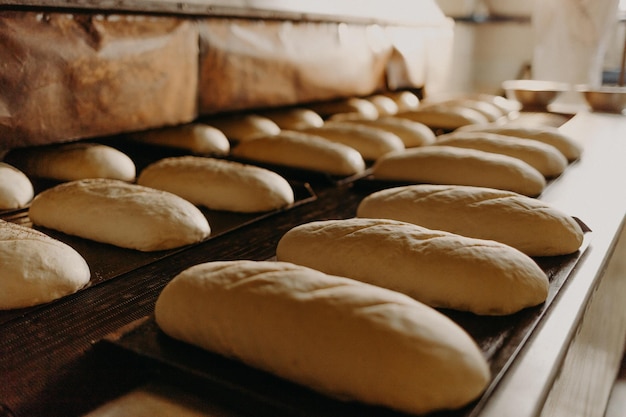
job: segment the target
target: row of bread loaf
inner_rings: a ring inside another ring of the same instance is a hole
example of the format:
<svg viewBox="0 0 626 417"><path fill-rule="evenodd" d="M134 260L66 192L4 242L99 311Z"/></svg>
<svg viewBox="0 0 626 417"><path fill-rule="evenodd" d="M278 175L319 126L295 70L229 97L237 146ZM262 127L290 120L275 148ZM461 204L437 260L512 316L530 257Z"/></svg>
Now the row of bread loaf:
<svg viewBox="0 0 626 417"><path fill-rule="evenodd" d="M175 194L191 203L212 209L248 212L269 210L287 206L293 202L293 192L286 180L271 171L249 165L209 158L189 156L161 160L146 168L138 178L138 184ZM515 165L506 160L502 164L493 163L496 156L490 152L449 149L449 147L432 146L426 141L414 149L397 151L389 150L377 159L373 170L375 177L413 182L456 184L482 185L534 195L541 191L541 187L527 188L527 178L510 172ZM148 223L143 233L135 233L140 224L129 220L128 236L109 236L111 230L105 222L97 222L95 227L88 218L81 224L64 214L74 206L100 207L91 200L98 194L89 190L98 189L104 204L118 195L127 195L129 201L142 200L145 193L135 192L139 186L108 180L66 183L44 193L33 202L29 211L35 224L107 243L142 250L160 250L191 243L207 236L210 227L202 222L201 231L178 240L165 233L150 232ZM8 155L31 175L48 177L60 180L70 180L76 177L114 178L129 182L135 179L135 169L132 160L113 148L92 143L74 143L54 147L19 150ZM229 142L225 135L213 126L184 126L177 130L160 131L150 137L160 144L171 143L171 139L177 137L185 139L208 138L210 143L222 143L221 152L228 150ZM0 177L4 178L3 193L14 207L26 205L34 194L27 177L9 165L3 164ZM402 93L393 97L381 96L369 103L393 103L397 107L387 106L387 114L404 114L417 111L409 93ZM291 141L282 156L301 160L314 159L310 154L309 136L294 132L294 137L309 144L298 149L299 142ZM244 144L260 142L259 149L274 156L282 152L262 140L278 137L285 132L278 127L276 132L258 137L237 138ZM320 146L319 160L324 161L334 140L315 137L314 142ZM294 122L292 111L288 113L274 112L272 118L281 123ZM296 120L315 120L316 113L309 111L296 112ZM348 126L336 126L331 122L330 128L349 137ZM344 104L343 108L368 108L352 101ZM562 144L571 145L567 138L553 134L546 137L561 139ZM170 213L163 215L165 224L171 223L168 217L177 217ZM517 141L540 144L540 141L511 138ZM310 129L328 129L327 122L322 124ZM141 209L144 203L139 203L130 213ZM142 235L141 239L130 239L133 234ZM473 184L472 175L478 175L477 184ZM566 158L576 158L577 154L568 154ZM331 166L337 166L336 161L330 158ZM228 126L242 126L230 124L223 127L229 133ZM335 115L355 113L350 110ZM361 119L345 117L353 122ZM332 103L336 112L339 103ZM199 220L203 217L195 213L194 217ZM354 131L361 133L361 125ZM378 120L367 119L368 124ZM440 137L437 141L448 142Z"/></svg>
<svg viewBox="0 0 626 417"><path fill-rule="evenodd" d="M584 240L584 230L573 217L530 196L539 194L543 187L526 189L525 195L516 192L515 178L495 188L461 184L466 173L444 179L439 171L431 181L445 184L418 184L389 188L369 195L359 204L355 218L319 221L298 225L286 233L278 242L276 262L231 261L201 264L184 271L168 284L158 299L155 312L158 325L170 336L238 360L338 398L363 402L415 414L462 407L477 399L485 390L491 378L487 360L470 336L434 308L464 310L479 315L503 315L538 306L547 300L550 280L530 256L553 256L578 252ZM457 157L466 153L481 163L472 162L474 170L487 171L485 182L506 174L507 170L489 170L493 160L482 153L498 153L507 137L521 151L500 161L504 166L519 157L544 152L544 161L556 161L534 178L560 176L569 161L579 158L581 149L573 141L548 129L498 130L501 135L488 144L476 139L476 146L488 147L474 152L460 149L451 160L435 146L425 145L409 151L392 152L376 160L373 173L379 178L421 183L431 180L415 176L415 168L432 171L442 164L449 170L464 162ZM399 177L385 177L381 168L398 169L396 158L408 160ZM452 148L452 141L466 134L460 133L437 138ZM410 160L426 149L433 149L433 156ZM521 137L540 130L546 135L529 140ZM195 319L199 312L214 319L206 323ZM523 149L524 144L536 145L532 150ZM432 165L423 167L434 157Z"/></svg>
<svg viewBox="0 0 626 417"><path fill-rule="evenodd" d="M211 228L206 217L197 206L203 206L210 209L239 212L259 212L284 208L294 202L294 192L287 180L274 172L263 168L215 158L187 156L162 159L144 169L137 178L135 164L126 154L112 147L95 143L74 143L16 150L6 155L7 162L0 163L0 200L2 211L28 207L28 215L34 226L54 230L99 242L142 251L166 250L203 241L210 235ZM0 297L0 310L22 308L51 301L74 292L88 285L91 273L82 256L71 247L37 230L4 221L0 221L0 264L4 265ZM57 180L58 184L35 195L31 178ZM185 137L186 127L180 130Z"/></svg>
<svg viewBox="0 0 626 417"><path fill-rule="evenodd" d="M161 250L192 243L205 238L211 228L198 212L194 213L196 233L189 233L183 238L171 238L175 230L185 231L189 226L173 228L171 218L179 217L163 209L162 220L164 233L158 232L147 223L140 234L141 223L127 218L126 235L113 233L107 222L92 222L85 209L84 216L73 219L64 213L74 207L99 207L124 194L128 201L138 203L128 213L140 212L145 206L168 207L181 204L146 204L141 200L158 199L173 193L186 200L187 207L195 204L212 209L247 212L270 210L287 206L293 202L293 192L286 180L271 171L249 165L209 158L189 156L163 159L146 168L138 178L138 184L165 191L160 195L138 191L139 186L108 180L71 182L48 191L34 201L29 211L34 224L103 242L141 250ZM492 169L494 154L477 152L477 158L469 151L444 148L450 155L441 152L442 147L430 146L428 135L421 135L426 139L412 150L388 151L375 162L374 176L385 179L452 184L464 184L475 174L480 177L475 185L483 185L535 195L541 191L540 187L528 189L525 178L509 174L511 164L507 160L503 171L498 164ZM59 180L70 180L78 177L113 178L129 182L135 179L135 168L131 159L113 148L92 143L75 143L58 146L18 150L7 159L15 161L32 176L43 176ZM212 147L201 149L219 153L228 151L229 143L222 131L210 126L197 125L158 131L148 135L139 135L140 140L147 138L158 144L172 145L172 139L181 138L183 145L197 150L196 144L212 143ZM32 199L33 191L27 177L10 165L4 164L0 167L0 178L4 178L2 198L12 204L6 208L23 206ZM388 114L399 115L417 111L415 96L405 92L394 96L395 101L389 96L372 97L370 104L391 103L397 106L386 106ZM275 132L252 137L237 136L231 133L233 127L244 127L249 133L251 125L227 123L221 126L229 135L245 144L261 141L258 148L275 156L281 152L264 141L280 136L284 132L279 126ZM272 112L272 119L281 124L308 121L310 130L328 128L327 123L318 124L318 113L306 109L294 112ZM312 159L309 145L297 150L299 142L290 141L287 150L282 156L303 160ZM317 137L312 141L320 145L319 160L323 162L333 141ZM558 149L575 149L568 138L550 133L545 136L562 142L551 142L554 146L565 145ZM369 108L357 100L352 100L342 105L344 115L354 114L353 109ZM247 117L241 120L261 121L263 126L275 126L274 122L262 117ZM294 137L308 143L311 138L294 131ZM540 144L537 140L510 139L509 140ZM350 136L347 126L339 126L342 134ZM396 118L388 117L397 131ZM573 152L564 157L571 159L579 156ZM339 103L333 103L332 110L339 111ZM330 166L336 166L337 161L330 158ZM354 122L363 118L344 117ZM380 120L364 119L368 124ZM331 122L330 130L337 127Z"/></svg>
<svg viewBox="0 0 626 417"><path fill-rule="evenodd" d="M528 255L539 256L576 252L582 242L582 230L573 219L533 199L513 192L455 185L448 186L418 185L383 191L364 198L354 219L335 220L299 225L284 235L277 248L278 262L215 262L193 267L174 279L159 298L156 309L157 323L168 335L225 355L330 395L414 413L461 407L481 395L489 381L489 368L479 348L463 330L431 307L459 309L479 314L507 314L540 304L547 298L548 278ZM69 182L40 194L32 203L29 211L34 223L79 235L92 228L94 216L101 216L101 210L84 213L84 220L67 217L67 207L122 207L111 212L120 228L102 223L90 238L99 239L111 232L122 246L145 232L137 218L154 216L154 208L175 214L166 215L166 223L172 224L180 212L188 213L188 207L176 207L187 200L169 198L171 194L119 181L90 180ZM188 183L190 178L171 176L179 170L171 158L160 175ZM158 227L168 239L177 232L163 224ZM215 320L197 321L198 308ZM130 213L136 213L131 222L119 221ZM185 235L203 239L210 229L196 237L187 230ZM401 178L410 182L425 182L419 179ZM404 149L388 155L410 153ZM151 219L145 229L155 229ZM484 231L497 231L496 235L484 235ZM253 143L257 137L240 143ZM544 235L554 240L542 241ZM192 165L194 172L202 168ZM552 233L536 233L536 229Z"/></svg>
<svg viewBox="0 0 626 417"><path fill-rule="evenodd" d="M359 205L356 218L308 222L290 229L278 242L275 261L219 261L200 264L183 271L166 286L156 302L155 321L168 336L239 361L344 401L356 401L413 414L420 414L463 407L478 399L492 380L486 355L466 332L435 308L462 310L478 315L506 315L542 305L548 297L549 277L527 253L546 255L574 253L582 246L584 231L572 217L535 199L510 192L479 187L418 185L386 189L365 198Z"/></svg>
<svg viewBox="0 0 626 417"><path fill-rule="evenodd" d="M354 400L415 414L462 407L479 397L490 381L490 368L478 346L466 333L432 307L464 310L478 315L509 314L541 305L548 298L549 279L530 256L551 256L575 253L583 244L584 230L573 217L537 199L511 191L506 183L497 188L462 185L462 175L443 180L440 173L433 179L450 185L421 184L390 188L367 196L359 206L355 218L311 222L294 227L281 238L277 248L277 262L214 262L195 266L180 274L164 290L156 303L156 322L170 336L257 367L337 398ZM580 148L571 140L548 128L541 130L552 144L544 148L560 162L560 171L542 174L546 177L558 176L570 160L580 157ZM407 175L390 179L421 183L429 181L411 176L414 168L426 161L407 161ZM502 130L498 133L517 133L511 141L544 144L543 137L536 141L522 139L522 133L535 133L536 129ZM375 164L389 165L390 171L397 162L387 162L413 153L402 150L382 157ZM484 170L492 160L481 154L474 166L474 170ZM437 162L452 170L459 162L437 156ZM214 319L207 324L194 319L199 311ZM535 188L525 193L536 196L542 190ZM500 176L500 171L490 171L486 176ZM414 149L416 154L429 146Z"/></svg>

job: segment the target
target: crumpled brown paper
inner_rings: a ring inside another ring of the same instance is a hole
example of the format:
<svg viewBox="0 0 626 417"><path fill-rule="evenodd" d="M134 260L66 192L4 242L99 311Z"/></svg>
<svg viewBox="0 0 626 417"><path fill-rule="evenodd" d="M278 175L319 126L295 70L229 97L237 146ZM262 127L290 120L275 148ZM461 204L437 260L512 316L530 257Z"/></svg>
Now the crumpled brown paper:
<svg viewBox="0 0 626 417"><path fill-rule="evenodd" d="M0 116L0 149L72 140L189 121L196 117L197 66L198 52L196 28L189 22L175 18L122 15L103 15L5 11L0 13Z"/></svg>
<svg viewBox="0 0 626 417"><path fill-rule="evenodd" d="M206 19L199 22L201 45L199 102L201 114L244 109L280 106L306 102L327 100L338 97L369 94L376 89L385 88L385 68L392 51L392 45L382 28L376 25L353 25L325 22L301 22L224 19Z"/></svg>

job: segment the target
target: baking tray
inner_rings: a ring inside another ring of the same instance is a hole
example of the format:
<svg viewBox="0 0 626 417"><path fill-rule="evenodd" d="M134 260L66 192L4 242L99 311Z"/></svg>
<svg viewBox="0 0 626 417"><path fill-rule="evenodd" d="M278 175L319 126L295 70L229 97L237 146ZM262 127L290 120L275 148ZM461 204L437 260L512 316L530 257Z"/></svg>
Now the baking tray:
<svg viewBox="0 0 626 417"><path fill-rule="evenodd" d="M295 198L293 204L284 208L270 211L253 213L240 213L207 209L203 207L198 207L208 220L211 227L211 235L202 242L169 250L149 252L145 252L119 247L65 234L55 230L37 226L35 228L40 231L71 246L85 258L91 270L91 278L88 286L80 290L99 284L159 260L181 252L263 219L270 217L316 200L317 196L308 183L290 182ZM30 227L34 227L28 216L28 207L18 210L11 210L0 212L0 219ZM5 310L0 310L0 324L4 323L42 305L23 309ZM34 189L41 190L56 183L54 182L33 180Z"/></svg>
<svg viewBox="0 0 626 417"><path fill-rule="evenodd" d="M102 340L99 344L126 354L144 364L148 378L165 381L187 390L208 400L226 401L233 410L233 416L243 415L301 417L351 417L355 416L366 417L401 416L405 414L384 408L336 400L256 369L168 337L156 326L155 319L151 316L140 320L127 328ZM505 316L479 316L469 313L439 309L466 330L476 341L490 365L492 379L485 392L478 400L462 409L430 414L434 416L477 417L503 376L534 330L549 309L588 248L591 235L590 230L585 226L585 239L579 251L573 254L554 257L539 257L534 259L548 276L550 283L549 293L545 304Z"/></svg>

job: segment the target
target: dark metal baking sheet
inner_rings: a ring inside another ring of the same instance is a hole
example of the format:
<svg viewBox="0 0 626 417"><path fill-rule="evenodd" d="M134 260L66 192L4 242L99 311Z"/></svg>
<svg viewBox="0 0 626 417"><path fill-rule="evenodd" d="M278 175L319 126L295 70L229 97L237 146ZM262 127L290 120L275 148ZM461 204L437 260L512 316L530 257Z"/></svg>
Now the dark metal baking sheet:
<svg viewBox="0 0 626 417"><path fill-rule="evenodd" d="M153 317L146 317L130 328L104 339L101 343L107 347L122 351L144 363L150 378L164 378L167 382L178 386L209 399L213 397L230 403L234 409L232 416L255 414L255 415L325 417L331 415L337 417L367 417L400 416L404 414L382 408L344 402L329 398L266 373L253 369L233 360L222 357L168 337L158 329ZM476 341L490 364L492 380L483 396L475 402L460 410L436 413L432 416L474 417L478 415L491 394L534 330L554 301L583 256L589 244L591 233L588 229L581 250L571 255L535 258L540 267L546 272L550 282L550 289L546 302L539 306L523 310L515 314L504 316L479 316L469 313L441 309L440 311L462 326ZM238 414L239 408L243 414Z"/></svg>
<svg viewBox="0 0 626 417"><path fill-rule="evenodd" d="M202 207L198 207L208 220L211 227L211 235L201 243L164 251L146 252L119 247L65 234L54 230L41 227L35 227L46 234L71 246L85 258L91 270L91 278L87 288L120 276L156 261L184 251L191 247L196 246L258 221L302 205L315 200L317 197L308 183L290 182L294 192L295 202L286 208L263 212L251 213L240 213L224 211L210 210ZM29 227L33 227L28 215L28 208L0 213L0 219L23 225ZM26 309L0 310L0 324L12 319L41 306L35 306ZM45 188L42 182L34 181L37 189ZM46 187L54 183L45 181Z"/></svg>

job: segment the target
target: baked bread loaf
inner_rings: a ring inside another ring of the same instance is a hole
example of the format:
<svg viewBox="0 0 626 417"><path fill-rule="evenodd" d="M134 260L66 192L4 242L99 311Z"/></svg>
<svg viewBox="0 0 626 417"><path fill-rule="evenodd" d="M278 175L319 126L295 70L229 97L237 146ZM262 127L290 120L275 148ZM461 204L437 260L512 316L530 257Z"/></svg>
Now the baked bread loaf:
<svg viewBox="0 0 626 417"><path fill-rule="evenodd" d="M33 186L29 178L22 172L16 168L8 164L0 162L0 210L5 210L21 208L27 205L32 199L34 195L34 191Z"/></svg>
<svg viewBox="0 0 626 417"><path fill-rule="evenodd" d="M347 176L363 172L365 168L365 163L360 153L351 147L330 141L321 137L300 132L290 131L282 131L279 135L267 136L243 142L231 150L231 155L253 161L321 172L332 175Z"/></svg>
<svg viewBox="0 0 626 417"><path fill-rule="evenodd" d="M156 302L155 317L158 326L169 336L245 363L341 400L355 401L382 406L409 413L420 414L438 410L459 408L475 399L482 393L490 379L489 368L474 341L457 325L442 314L402 294L341 277L332 276L300 266L282 262L224 261L196 265L176 276L163 290Z"/></svg>
<svg viewBox="0 0 626 417"><path fill-rule="evenodd" d="M204 206L210 209L238 212L259 212L273 210L285 207L294 202L294 194L292 188L284 178L272 171L259 167L226 160L194 156L181 156L162 159L146 167L139 176L137 184L169 192L177 195L194 204Z"/></svg>
<svg viewBox="0 0 626 417"><path fill-rule="evenodd" d="M321 126L325 123L321 116L312 110L305 108L288 108L290 109L270 110L262 113L262 116L267 117L279 126L279 128L287 130L299 130Z"/></svg>
<svg viewBox="0 0 626 417"><path fill-rule="evenodd" d="M484 132L452 132L452 133L441 135L437 137L436 145L451 146L462 148L473 149L515 157L527 163L536 169L543 175L548 178L552 178L562 174L567 167L568 162L564 155L553 146L538 141L534 141Z"/></svg>
<svg viewBox="0 0 626 417"><path fill-rule="evenodd" d="M249 114L245 115L228 116L217 118L207 119L207 123L223 132L227 138L236 141L245 141L262 136L278 134L281 130L279 126L267 117L254 114Z"/></svg>
<svg viewBox="0 0 626 417"><path fill-rule="evenodd" d="M400 138L404 144L405 148L415 147L429 145L434 143L436 139L434 132L427 126L421 123L397 117L382 117L374 120L360 119L347 120L343 123L351 123L374 127L394 134Z"/></svg>
<svg viewBox="0 0 626 417"><path fill-rule="evenodd" d="M369 126L343 122L327 122L321 127L306 129L302 132L322 137L330 141L343 144L357 150L365 160L375 160L381 156L390 152L404 150L405 148L403 141L395 134L378 128Z"/></svg>
<svg viewBox="0 0 626 417"><path fill-rule="evenodd" d="M89 178L106 178L127 181L135 181L136 169L134 162L124 153L107 145L85 142L75 142L65 144L15 149L6 155L5 160L24 172L27 176L32 177L46 178L61 181L68 181Z"/></svg>
<svg viewBox="0 0 626 417"><path fill-rule="evenodd" d="M36 230L5 221L0 220L0 265L2 265L2 278L0 282L0 310L24 308L52 301L75 292L87 285L90 279L90 270L82 256L71 247Z"/></svg>
<svg viewBox="0 0 626 417"><path fill-rule="evenodd" d="M412 223L426 228L440 230L474 238L493 240L509 245L531 256L555 256L576 252L580 247L584 238L584 233L579 224L570 216L545 202L508 191L480 187L433 185L423 184L398 187L383 190L373 193L362 200L357 209L357 216L367 218L384 218Z"/></svg>
<svg viewBox="0 0 626 417"><path fill-rule="evenodd" d="M200 123L193 123L191 124L133 133L128 136L136 141L153 145L169 147L187 150L195 154L216 155L225 155L229 153L230 149L230 143L224 133L215 127Z"/></svg>
<svg viewBox="0 0 626 417"><path fill-rule="evenodd" d="M506 315L545 302L549 284L545 274L530 257L507 245L494 241L470 238L442 231L432 230L408 223L385 219L351 218L353 219L320 221L303 224L288 231L278 243L276 254L279 261L290 262L309 267L333 275L344 276L404 293L430 306L466 311L482 315Z"/></svg>
<svg viewBox="0 0 626 417"><path fill-rule="evenodd" d="M535 126L531 127L512 126L493 124L478 124L474 126L464 126L459 130L466 131L476 131L492 133L501 135L536 140L554 146L566 157L569 162L580 158L582 151L582 146L572 138L564 134L554 127L548 126L539 127Z"/></svg>
<svg viewBox="0 0 626 417"><path fill-rule="evenodd" d="M545 177L534 168L517 158L471 149L465 149L448 146L426 146L388 154L378 159L372 168L372 174L375 179L436 184L479 186L507 190L533 197L538 195L542 192L546 185Z"/></svg>
<svg viewBox="0 0 626 417"><path fill-rule="evenodd" d="M29 209L29 216L34 224L84 238L121 247L145 251L155 251L175 248L199 242L209 236L210 228L206 219L199 209L189 202L171 193L116 180L102 179L88 179L64 183L39 193L33 200Z"/></svg>
<svg viewBox="0 0 626 417"><path fill-rule="evenodd" d="M403 112L399 112L395 117L405 118L414 121L422 123L433 129L454 130L463 126L477 124L484 124L488 122L485 116L473 109L460 106L450 106L445 108L441 108L433 106L427 106L423 109L421 105L416 110Z"/></svg>

